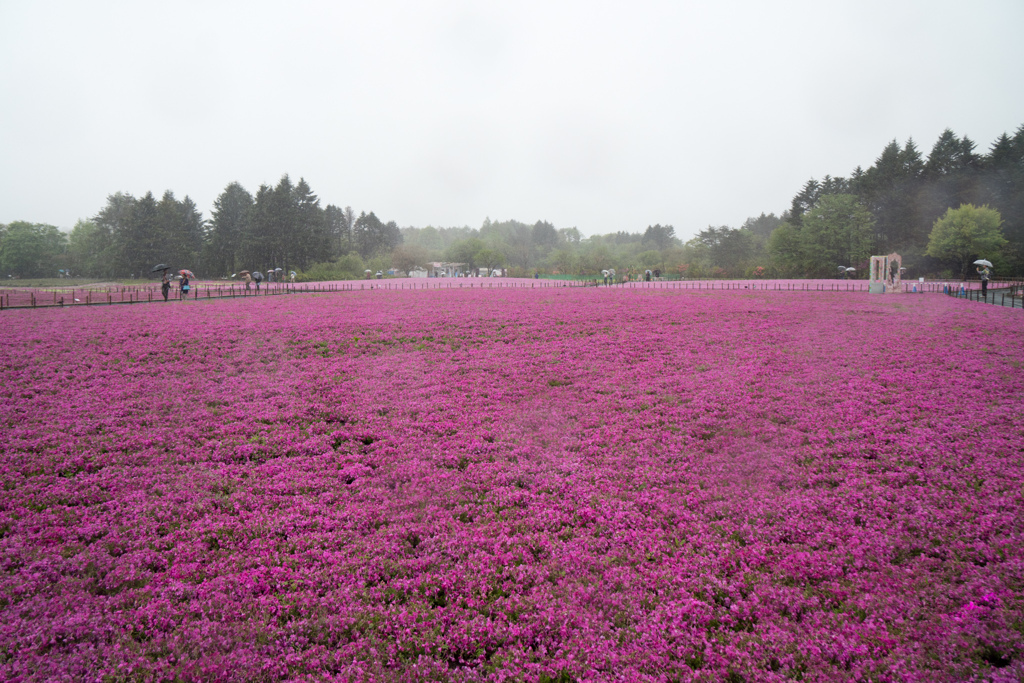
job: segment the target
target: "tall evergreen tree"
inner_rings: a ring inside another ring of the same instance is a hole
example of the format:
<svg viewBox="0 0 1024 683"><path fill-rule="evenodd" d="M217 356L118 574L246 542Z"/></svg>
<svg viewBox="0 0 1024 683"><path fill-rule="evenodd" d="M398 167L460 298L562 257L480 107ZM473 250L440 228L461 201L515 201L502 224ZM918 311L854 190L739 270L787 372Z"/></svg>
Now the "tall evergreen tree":
<svg viewBox="0 0 1024 683"><path fill-rule="evenodd" d="M919 230L916 201L919 180L924 170L920 154L911 138L902 149L894 139L887 145L872 167L850 186L868 210L875 217L873 242L879 250L888 252L918 241L918 251L923 251Z"/></svg>
<svg viewBox="0 0 1024 683"><path fill-rule="evenodd" d="M813 207L821 193L821 187L816 179L810 178L801 190L792 200L789 212L789 222L794 225L799 225L804 213Z"/></svg>
<svg viewBox="0 0 1024 683"><path fill-rule="evenodd" d="M540 220L533 225L531 238L534 244L546 252L558 245L558 232L552 224L546 221Z"/></svg>
<svg viewBox="0 0 1024 683"><path fill-rule="evenodd" d="M319 200L304 179L301 177L294 189L294 233L292 242L295 246L294 264L304 269L313 262L330 260L331 248L324 212L320 207ZM283 264L286 269L290 264Z"/></svg>
<svg viewBox="0 0 1024 683"><path fill-rule="evenodd" d="M981 187L978 182L979 160L974 151L974 143L966 137L960 139L949 129L945 129L935 144L924 167L924 176L925 182L920 197L918 221L925 225L930 225L945 212L947 208L955 208L967 203L979 203L982 196Z"/></svg>
<svg viewBox="0 0 1024 683"><path fill-rule="evenodd" d="M835 194L822 197L816 206L805 214L801 230L802 251L806 260L805 276L834 277L838 266L859 268L863 269L873 250L873 217L853 194Z"/></svg>
<svg viewBox="0 0 1024 683"><path fill-rule="evenodd" d="M661 251L667 249L676 243L675 231L673 226L656 224L652 226L648 226L641 239L641 243L645 246Z"/></svg>
<svg viewBox="0 0 1024 683"><path fill-rule="evenodd" d="M778 227L781 222L780 218L774 215L774 213L766 214L762 212L760 216L748 218L744 223L742 228L748 230L754 235L766 239L770 236L774 229Z"/></svg>
<svg viewBox="0 0 1024 683"><path fill-rule="evenodd" d="M252 195L238 182L231 182L215 201L210 230L207 266L213 273L223 274L234 273L242 268L239 261L242 251L243 243L252 231L251 225L254 202Z"/></svg>
<svg viewBox="0 0 1024 683"><path fill-rule="evenodd" d="M352 236L353 246L364 260L376 254L382 244L383 224L371 210L370 214L362 212L353 225Z"/></svg>
<svg viewBox="0 0 1024 683"><path fill-rule="evenodd" d="M133 262L132 256L133 240L136 236L133 224L137 200L131 195L118 192L108 196L106 204L93 219L99 230L108 235L111 247L104 274L114 277L125 277L132 272Z"/></svg>
<svg viewBox="0 0 1024 683"><path fill-rule="evenodd" d="M202 261L204 246L208 236L206 222L192 199L187 195L179 202L179 226L177 243L175 246L183 264L192 264L192 269L196 271L208 272L208 265Z"/></svg>
<svg viewBox="0 0 1024 683"><path fill-rule="evenodd" d="M153 266L159 262L168 260L171 255L167 253L166 241L161 233L156 199L151 192L147 192L144 196L138 199L134 205L127 231L118 238L122 249L122 262L133 277L147 277Z"/></svg>
<svg viewBox="0 0 1024 683"><path fill-rule="evenodd" d="M346 211L330 204L324 210L324 220L328 239L330 244L329 253L332 258L348 254L351 250L351 223Z"/></svg>
<svg viewBox="0 0 1024 683"><path fill-rule="evenodd" d="M163 255L162 260L168 263L173 263L176 268L188 268L192 270L202 270L200 258L201 258L205 236L205 223L194 202L187 195L181 202L175 198L173 192L167 190L157 205L157 236L156 247Z"/></svg>
<svg viewBox="0 0 1024 683"><path fill-rule="evenodd" d="M286 173L273 190L269 223L266 227L268 231L270 248L263 266L267 268L281 267L287 269L296 259L296 255L304 250L302 244L304 240L298 228L298 213L294 186Z"/></svg>
<svg viewBox="0 0 1024 683"><path fill-rule="evenodd" d="M247 230L243 233L239 251L241 269L251 270L260 270L265 268L271 257L274 225L274 189L268 185L262 183L254 198L251 217L247 225Z"/></svg>

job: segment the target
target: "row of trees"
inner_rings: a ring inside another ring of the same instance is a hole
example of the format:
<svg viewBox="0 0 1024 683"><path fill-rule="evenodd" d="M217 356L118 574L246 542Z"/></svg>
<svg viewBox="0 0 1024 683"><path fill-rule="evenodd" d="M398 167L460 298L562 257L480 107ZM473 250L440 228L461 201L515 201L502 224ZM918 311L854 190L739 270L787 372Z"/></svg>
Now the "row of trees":
<svg viewBox="0 0 1024 683"><path fill-rule="evenodd" d="M206 221L188 196L179 200L169 190L158 200L150 192L139 198L117 192L91 220L80 221L68 236L52 226L17 222L0 228L0 270L24 276L52 275L62 268L84 276L120 278L145 273L159 260L209 276L228 275L242 269L284 268L305 271L305 277L360 277L365 269L407 271L441 259L465 264L466 270L506 268L519 275L543 272L590 276L608 267L623 272L657 269L687 277L744 276L820 277L836 275L839 266L856 268L862 276L870 254L899 251L913 274L935 274L962 270L965 248L954 255L930 243L936 222L948 209L968 205L994 208L1001 217L995 240L978 241L966 251L984 249L1001 274L1024 272L1024 129L1022 125L1013 136L1001 135L984 155L977 153L975 143L946 129L924 159L913 140L889 143L869 169L856 168L849 176L811 179L795 194L787 211L750 218L741 227L711 226L684 243L670 225L652 225L643 232L622 231L584 238L576 227L557 228L549 222L485 221L480 228L399 227L369 214L322 203L303 178L294 184L286 174L276 186L262 185L254 196L238 183L230 183L216 200L211 218Z"/></svg>
<svg viewBox="0 0 1024 683"><path fill-rule="evenodd" d="M286 174L276 186L262 185L254 196L238 183L230 183L216 199L211 219L206 221L189 196L180 200L169 190L159 200L150 192L138 198L121 192L109 196L106 204L91 220L80 220L68 235L54 226L17 222L0 227L0 269L6 275L25 277L51 277L64 270L78 276L106 278L140 277L146 275L158 261L213 277L232 274L241 269L306 269L316 262L333 260L352 253L358 261L391 252L403 239L395 222L383 223L373 212L356 217L351 207L323 206L304 178L294 184Z"/></svg>
<svg viewBox="0 0 1024 683"><path fill-rule="evenodd" d="M1003 134L993 142L987 154L978 153L974 142L947 129L939 136L927 158L923 158L912 138L901 146L894 140L887 145L871 167L865 170L858 167L846 178L826 177L823 181L809 180L793 199L784 218L790 229L768 245L770 252L782 270L796 274L807 273L813 250L806 246L820 241L813 221L821 216L812 214L813 209L838 202L853 203L866 210L871 222L855 232L861 235L864 247L875 253L900 252L909 268L922 272L936 272L952 265L929 246L935 224L950 208L955 209L963 205L989 206L1002 216L1001 230L1008 244L997 253L984 255L1000 264L1002 272L1021 271L1024 266L1024 125L1012 136ZM864 248L850 255L851 260L864 255ZM804 247L794 256L793 246ZM837 200L842 195L853 200Z"/></svg>
<svg viewBox="0 0 1024 683"><path fill-rule="evenodd" d="M393 259L395 265L442 259L465 263L471 268L508 264L514 274L526 274L537 271L589 276L611 266L623 273L652 269L689 277L835 277L841 268L856 268L857 277L866 277L869 255L900 252L912 274L965 275L965 264L981 255L994 261L1000 274L1024 273L1024 129L1022 125L1013 136L1000 135L987 154L976 153L974 141L944 130L925 160L911 139L903 145L891 141L868 170L857 168L848 176L808 180L781 215L763 213L738 227L710 226L685 243L678 239L672 226L651 225L643 232L621 232L582 239L576 228L558 229L542 220L531 226L517 221L486 222L479 228L403 228L404 243ZM980 229L959 231L956 245L936 234L937 224L947 211L964 206L964 212L949 219L954 222L968 216ZM992 208L992 212L971 213L976 208Z"/></svg>
<svg viewBox="0 0 1024 683"><path fill-rule="evenodd" d="M398 226L392 221L384 224L373 212L356 217L351 207L342 208L329 204L324 209L303 178L294 187L286 174L274 189L263 184L254 198L238 183L231 183L215 202L213 214L209 228L209 267L219 273L235 272L243 267L291 268L306 269L314 263L334 260L354 252L364 259L392 250L402 241Z"/></svg>

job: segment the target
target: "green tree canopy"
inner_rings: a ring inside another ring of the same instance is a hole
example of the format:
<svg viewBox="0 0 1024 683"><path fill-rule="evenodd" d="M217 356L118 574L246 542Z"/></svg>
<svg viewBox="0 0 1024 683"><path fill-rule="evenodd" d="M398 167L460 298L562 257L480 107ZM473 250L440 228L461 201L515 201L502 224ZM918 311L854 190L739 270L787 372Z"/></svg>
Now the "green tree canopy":
<svg viewBox="0 0 1024 683"><path fill-rule="evenodd" d="M772 267L777 274L787 277L794 277L802 274L805 264L800 229L783 221L771 234L768 241L767 248Z"/></svg>
<svg viewBox="0 0 1024 683"><path fill-rule="evenodd" d="M445 253L449 261L453 262L466 264L466 269L470 271L474 270L479 264L479 254L486 249L485 244L478 238L472 237L452 245Z"/></svg>
<svg viewBox="0 0 1024 683"><path fill-rule="evenodd" d="M832 194L821 197L816 205L804 215L801 230L802 249L806 265L807 275L834 276L838 266L848 267L861 264L869 258L872 252L874 220L871 214L852 194Z"/></svg>
<svg viewBox="0 0 1024 683"><path fill-rule="evenodd" d="M641 239L641 243L645 246L659 250L664 250L674 245L676 241L674 226L668 225L664 226L657 224L647 228Z"/></svg>
<svg viewBox="0 0 1024 683"><path fill-rule="evenodd" d="M14 275L22 277L56 277L60 259L65 251L67 243L67 236L54 226L17 221L8 225L2 232L0 243L0 270L5 275Z"/></svg>
<svg viewBox="0 0 1024 683"><path fill-rule="evenodd" d="M981 257L994 258L1007 243L1000 229L1002 222L999 212L986 206L979 207L969 204L965 204L956 209L947 209L945 215L935 221L928 243L927 255L951 262L957 267L962 277L966 277L973 261Z"/></svg>
<svg viewBox="0 0 1024 683"><path fill-rule="evenodd" d="M215 201L208 241L209 258L207 264L213 272L220 274L233 273L240 268L242 243L246 235L250 232L254 200L251 194L238 182L231 182Z"/></svg>
<svg viewBox="0 0 1024 683"><path fill-rule="evenodd" d="M94 277L112 277L116 272L113 261L115 250L112 234L108 228L102 227L93 221L79 220L69 235L68 255L69 259L69 267L73 274Z"/></svg>

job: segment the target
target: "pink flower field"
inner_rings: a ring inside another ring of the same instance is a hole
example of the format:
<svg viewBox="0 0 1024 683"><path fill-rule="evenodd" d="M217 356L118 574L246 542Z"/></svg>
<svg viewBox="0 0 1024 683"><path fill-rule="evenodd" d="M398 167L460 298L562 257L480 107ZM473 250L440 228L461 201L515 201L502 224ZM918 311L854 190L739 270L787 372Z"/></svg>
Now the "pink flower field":
<svg viewBox="0 0 1024 683"><path fill-rule="evenodd" d="M365 290L131 306L4 311L0 318L0 564L0 679L42 681L906 681L1021 680L1024 675L1024 335L1022 312L938 295L601 288Z"/></svg>

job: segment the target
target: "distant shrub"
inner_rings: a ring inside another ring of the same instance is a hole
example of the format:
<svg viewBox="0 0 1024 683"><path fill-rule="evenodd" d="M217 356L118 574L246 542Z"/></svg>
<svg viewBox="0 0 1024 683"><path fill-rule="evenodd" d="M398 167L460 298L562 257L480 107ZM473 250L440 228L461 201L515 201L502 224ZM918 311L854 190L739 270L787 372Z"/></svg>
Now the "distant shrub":
<svg viewBox="0 0 1024 683"><path fill-rule="evenodd" d="M359 255L354 252L333 261L316 263L307 269L297 273L296 282L304 282L359 279L364 277L364 264Z"/></svg>

